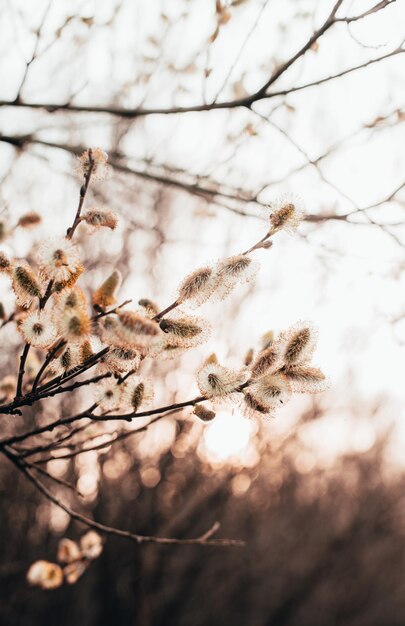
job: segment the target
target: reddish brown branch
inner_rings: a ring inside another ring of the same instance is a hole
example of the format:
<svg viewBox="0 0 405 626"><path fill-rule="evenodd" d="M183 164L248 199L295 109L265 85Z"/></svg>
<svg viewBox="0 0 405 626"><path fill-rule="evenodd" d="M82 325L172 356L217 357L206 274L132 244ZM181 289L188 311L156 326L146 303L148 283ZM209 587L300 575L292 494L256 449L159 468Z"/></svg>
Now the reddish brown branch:
<svg viewBox="0 0 405 626"><path fill-rule="evenodd" d="M139 544L146 543L150 543L170 545L191 545L214 546L242 546L246 543L240 540L224 539L210 540L211 535L219 529L218 521L207 531L198 537L190 539L182 539L158 537L137 534L127 531L108 526L99 522L92 520L84 515L72 509L60 500L38 479L33 475L32 471L21 462L11 450L3 449L4 453L7 457L36 488L50 501L58 507L65 511L72 519L98 531L104 534L116 536L132 540Z"/></svg>

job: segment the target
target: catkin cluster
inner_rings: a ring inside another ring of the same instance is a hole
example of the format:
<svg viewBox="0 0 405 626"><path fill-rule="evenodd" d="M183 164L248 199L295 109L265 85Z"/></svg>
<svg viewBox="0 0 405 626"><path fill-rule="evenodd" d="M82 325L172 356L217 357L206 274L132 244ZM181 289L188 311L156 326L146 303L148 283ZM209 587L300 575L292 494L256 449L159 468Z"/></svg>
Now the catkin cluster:
<svg viewBox="0 0 405 626"><path fill-rule="evenodd" d="M273 237L281 231L294 232L302 217L301 201L292 196L284 196L269 206L267 230L262 238L247 251L208 263L190 273L180 282L173 302L163 309L150 299L142 298L136 306L129 307L130 300L120 304L121 274L116 268L93 288L84 290L80 283L86 271L81 248L73 241L76 229L82 224L90 236L96 236L99 229L115 230L118 224L118 216L110 209L84 208L86 193L92 179L104 179L108 171L107 155L97 147L86 151L79 159L78 171L84 182L80 190L80 202L72 225L66 233L43 241L29 256L29 261L10 257L0 250L0 272L8 277L15 296L15 308L8 313L0 302L0 318L3 324L14 322L24 344L17 375L10 374L0 381L0 401L3 412L12 412L14 405L31 404L40 398L43 389L64 392L58 385L93 368L92 379L79 383L90 385L93 400L92 415L95 419L131 419L154 402L153 382L145 374L144 363L149 360L174 359L207 340L211 327L204 318L191 312L208 301L220 301L231 294L238 285L251 281L260 266L254 256L258 250L269 250L273 244ZM201 396L181 405L193 407L193 414L205 423L215 418L215 408L218 403L236 402L243 414L252 417L272 415L296 393L316 393L326 387L325 375L310 363L316 346L316 334L310 324L299 323L277 335L267 333L259 351L250 350L240 368L231 368L219 363L215 353L208 357L196 373L196 380ZM65 538L60 542L57 564L38 560L28 571L28 582L46 589L58 587L64 582L75 583L101 551L102 543L96 532L90 531L77 543ZM0 224L0 243L18 228L30 229L39 225L42 219L36 213L30 212L21 217L13 227L5 221Z"/></svg>

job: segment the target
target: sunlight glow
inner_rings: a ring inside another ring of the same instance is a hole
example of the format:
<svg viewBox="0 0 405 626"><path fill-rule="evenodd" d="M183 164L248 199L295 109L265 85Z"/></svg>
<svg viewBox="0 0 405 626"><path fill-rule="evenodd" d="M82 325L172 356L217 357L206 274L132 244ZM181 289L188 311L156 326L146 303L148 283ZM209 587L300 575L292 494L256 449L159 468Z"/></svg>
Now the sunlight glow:
<svg viewBox="0 0 405 626"><path fill-rule="evenodd" d="M237 460L244 464L254 464L254 460L250 444L257 427L253 420L248 420L238 413L231 414L227 412L223 412L218 414L215 420L207 426L203 436L203 447L202 454L208 461L215 462L220 462Z"/></svg>

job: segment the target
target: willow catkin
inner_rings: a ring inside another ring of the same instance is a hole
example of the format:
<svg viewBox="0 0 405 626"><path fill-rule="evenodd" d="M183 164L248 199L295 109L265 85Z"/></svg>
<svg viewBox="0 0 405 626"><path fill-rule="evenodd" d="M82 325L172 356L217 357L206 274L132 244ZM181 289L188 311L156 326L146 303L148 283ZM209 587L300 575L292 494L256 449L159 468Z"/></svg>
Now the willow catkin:
<svg viewBox="0 0 405 626"><path fill-rule="evenodd" d="M3 272L9 272L11 269L11 263L7 256L2 252L0 252L0 271Z"/></svg>
<svg viewBox="0 0 405 626"><path fill-rule="evenodd" d="M216 413L200 404L196 404L194 408L193 412L201 421L206 422L212 421L216 416Z"/></svg>
<svg viewBox="0 0 405 626"><path fill-rule="evenodd" d="M12 283L18 304L25 308L29 307L35 298L41 299L42 294L40 285L33 271L28 266L16 265L13 269L13 278Z"/></svg>
<svg viewBox="0 0 405 626"><path fill-rule="evenodd" d="M121 284L121 274L118 270L114 270L110 275L92 295L92 302L93 306L98 307L104 309L116 303L117 301L115 296Z"/></svg>
<svg viewBox="0 0 405 626"><path fill-rule="evenodd" d="M282 374L286 377L295 393L317 393L323 390L327 385L327 380L325 375L319 368L303 365L293 365L285 367L281 370Z"/></svg>
<svg viewBox="0 0 405 626"><path fill-rule="evenodd" d="M108 210L103 210L93 209L87 211L82 214L81 219L85 223L95 229L102 228L108 228L114 231L118 224L118 218L116 214L112 211Z"/></svg>
<svg viewBox="0 0 405 626"><path fill-rule="evenodd" d="M216 287L216 278L212 267L206 266L196 270L185 278L179 286L177 302L181 303L187 301L189 301L196 306L199 306L209 299Z"/></svg>
<svg viewBox="0 0 405 626"><path fill-rule="evenodd" d="M302 220L303 216L303 200L294 194L287 194L282 196L271 205L272 212L269 217L270 221L270 234L273 234L281 230L283 230L291 234L293 234Z"/></svg>
<svg viewBox="0 0 405 626"><path fill-rule="evenodd" d="M277 370L281 365L280 350L277 344L272 344L267 348L260 352L253 362L250 367L252 376L252 378L257 378L268 372L273 372Z"/></svg>

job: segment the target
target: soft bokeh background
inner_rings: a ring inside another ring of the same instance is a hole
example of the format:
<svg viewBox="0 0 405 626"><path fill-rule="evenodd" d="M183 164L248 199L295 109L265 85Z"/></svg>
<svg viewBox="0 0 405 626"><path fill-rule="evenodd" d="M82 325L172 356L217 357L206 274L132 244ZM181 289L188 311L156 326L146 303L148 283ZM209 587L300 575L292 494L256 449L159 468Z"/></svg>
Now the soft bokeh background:
<svg viewBox="0 0 405 626"><path fill-rule="evenodd" d="M140 548L109 540L105 554L74 588L50 593L27 591L24 580L25 567L35 558L52 558L59 535L78 532L66 517L20 482L15 490L13 469L2 465L2 537L9 537L2 556L3 615L6 624L36 624L58 610L60 623L177 624L369 624L404 623L402 471L405 441L404 414L404 221L405 57L401 53L320 85L255 103L251 108L129 118L106 113L74 112L9 106L19 93L21 102L131 108L184 106L237 98L259 89L277 65L291 56L330 13L333 3L304 0L238 1L228 7L230 19L216 31L215 2L205 0L70 2L2 1L0 21L0 164L2 221L10 226L27 210L39 211L44 222L28 239L24 232L2 242L3 251L25 257L33 241L65 230L72 220L78 193L73 156L84 146L99 145L110 153L111 178L93 186L88 203L115 209L122 220L115 234L79 235L89 270L86 286L90 289L117 266L125 277L121 298L149 297L166 307L183 275L208 260L245 249L265 233L266 205L285 190L301 194L309 214L296 236L279 235L272 250L259 252L261 270L254 285L243 286L222 304L206 304L201 311L215 326L209 343L155 372L159 404L194 396L194 372L205 356L214 350L222 361L236 366L269 329L280 330L299 319L309 319L320 329L316 361L328 374L332 387L320 397L295 399L273 419L261 424L243 419L236 408L222 411L213 423L205 427L183 418L158 424L144 437L103 454L87 453L72 463L49 464L59 476L73 475L86 498L83 505L97 517L142 532L183 536L201 533L217 518L223 523L222 535L248 539L246 550L222 552L191 548ZM273 86L272 91L288 90L370 61L398 49L404 37L405 1L397 0L384 10L352 24L337 24ZM16 366L17 332L2 331L4 375ZM362 13L375 3L356 0L341 5L340 16ZM10 312L13 297L2 280L2 301ZM50 411L70 411L70 401L52 406Z"/></svg>

